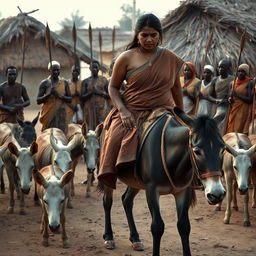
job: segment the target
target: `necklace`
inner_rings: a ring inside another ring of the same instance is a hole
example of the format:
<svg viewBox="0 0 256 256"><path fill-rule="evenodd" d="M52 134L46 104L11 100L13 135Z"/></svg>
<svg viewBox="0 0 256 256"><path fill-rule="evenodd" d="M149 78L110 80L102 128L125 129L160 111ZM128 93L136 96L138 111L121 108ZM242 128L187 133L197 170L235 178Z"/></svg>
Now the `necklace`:
<svg viewBox="0 0 256 256"><path fill-rule="evenodd" d="M140 47L138 47L139 51L141 54L142 55L147 59L148 65L148 66L152 66L152 63L156 54L157 50L157 47L155 50L152 55L148 56L142 51Z"/></svg>

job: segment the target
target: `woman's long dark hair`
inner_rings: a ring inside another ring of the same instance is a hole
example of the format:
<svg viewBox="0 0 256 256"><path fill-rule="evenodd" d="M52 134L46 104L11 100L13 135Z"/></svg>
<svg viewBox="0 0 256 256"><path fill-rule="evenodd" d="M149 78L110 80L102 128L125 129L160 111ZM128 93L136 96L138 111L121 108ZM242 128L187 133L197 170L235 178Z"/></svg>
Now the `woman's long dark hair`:
<svg viewBox="0 0 256 256"><path fill-rule="evenodd" d="M162 30L162 26L160 20L154 14L150 13L149 14L145 14L139 17L139 18L136 23L135 29L135 33L132 41L127 45L126 50L127 50L138 47L139 46L137 36L140 31L145 27L149 27L154 29L159 32L160 36L160 40L162 41L162 34L163 34Z"/></svg>

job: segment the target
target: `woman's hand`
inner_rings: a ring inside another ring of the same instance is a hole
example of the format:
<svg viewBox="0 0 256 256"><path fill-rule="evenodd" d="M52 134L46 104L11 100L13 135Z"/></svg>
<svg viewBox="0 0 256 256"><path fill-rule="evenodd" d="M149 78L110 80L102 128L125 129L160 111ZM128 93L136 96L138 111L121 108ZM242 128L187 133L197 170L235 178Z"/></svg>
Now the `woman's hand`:
<svg viewBox="0 0 256 256"><path fill-rule="evenodd" d="M129 129L132 129L136 127L135 120L132 114L129 110L125 109L124 110L120 110L120 115L122 123L124 126L125 127Z"/></svg>

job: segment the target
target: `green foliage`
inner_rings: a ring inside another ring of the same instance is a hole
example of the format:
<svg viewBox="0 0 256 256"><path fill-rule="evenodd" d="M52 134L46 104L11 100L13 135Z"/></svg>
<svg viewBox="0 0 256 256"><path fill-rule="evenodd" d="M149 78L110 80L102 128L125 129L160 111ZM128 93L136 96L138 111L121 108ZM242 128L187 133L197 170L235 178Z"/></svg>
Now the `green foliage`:
<svg viewBox="0 0 256 256"><path fill-rule="evenodd" d="M77 28L81 28L85 26L88 22L84 20L84 16L80 16L79 11L78 9L75 13L73 11L71 14L71 18L66 18L59 23L62 27L72 27L74 22L75 22L75 24Z"/></svg>
<svg viewBox="0 0 256 256"><path fill-rule="evenodd" d="M122 9L123 14L122 18L118 21L119 25L119 28L124 31L131 31L132 29L132 14L133 8L132 6L128 4L125 4L121 6L121 11ZM145 13L139 9L137 9L136 12L136 19L140 16Z"/></svg>

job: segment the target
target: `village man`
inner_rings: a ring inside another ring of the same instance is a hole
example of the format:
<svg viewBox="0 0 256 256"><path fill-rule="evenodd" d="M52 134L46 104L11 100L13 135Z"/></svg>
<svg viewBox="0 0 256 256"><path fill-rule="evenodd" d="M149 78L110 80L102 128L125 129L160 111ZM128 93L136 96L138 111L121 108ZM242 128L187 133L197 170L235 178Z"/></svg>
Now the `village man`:
<svg viewBox="0 0 256 256"><path fill-rule="evenodd" d="M78 65L73 65L71 70L72 74L72 78L68 81L69 83L71 94L72 98L71 103L67 103L67 119L69 123L83 123L83 113L81 105L81 98L80 100L81 95L82 81L79 77L80 75L80 66Z"/></svg>
<svg viewBox="0 0 256 256"><path fill-rule="evenodd" d="M68 81L63 78L59 77L60 73L60 64L56 61L51 61L53 62L48 64L48 69L50 72L50 76L42 81L41 81L37 98L37 104L42 104L42 107L40 119L39 119L42 125L42 131L48 128L54 128L52 127L58 128L66 132L67 130L67 114L66 110L67 106L66 103L71 103L71 95L69 86Z"/></svg>
<svg viewBox="0 0 256 256"><path fill-rule="evenodd" d="M0 86L0 123L6 122L13 123L17 123L17 115L19 119L24 120L24 115L23 111L24 107L26 107L30 105L30 100L28 96L27 91L24 85L21 84L16 82L16 77L17 79L18 73L17 68L13 66L9 66L6 70L7 81L2 83Z"/></svg>
<svg viewBox="0 0 256 256"><path fill-rule="evenodd" d="M83 102L84 120L87 124L89 129L94 130L99 123L103 122L110 109L109 98L107 87L108 87L108 83L107 79L103 76L98 75L100 65L98 61L94 60L91 64L90 68L91 72L91 76L87 78L83 81L82 88L82 92L81 99Z"/></svg>

